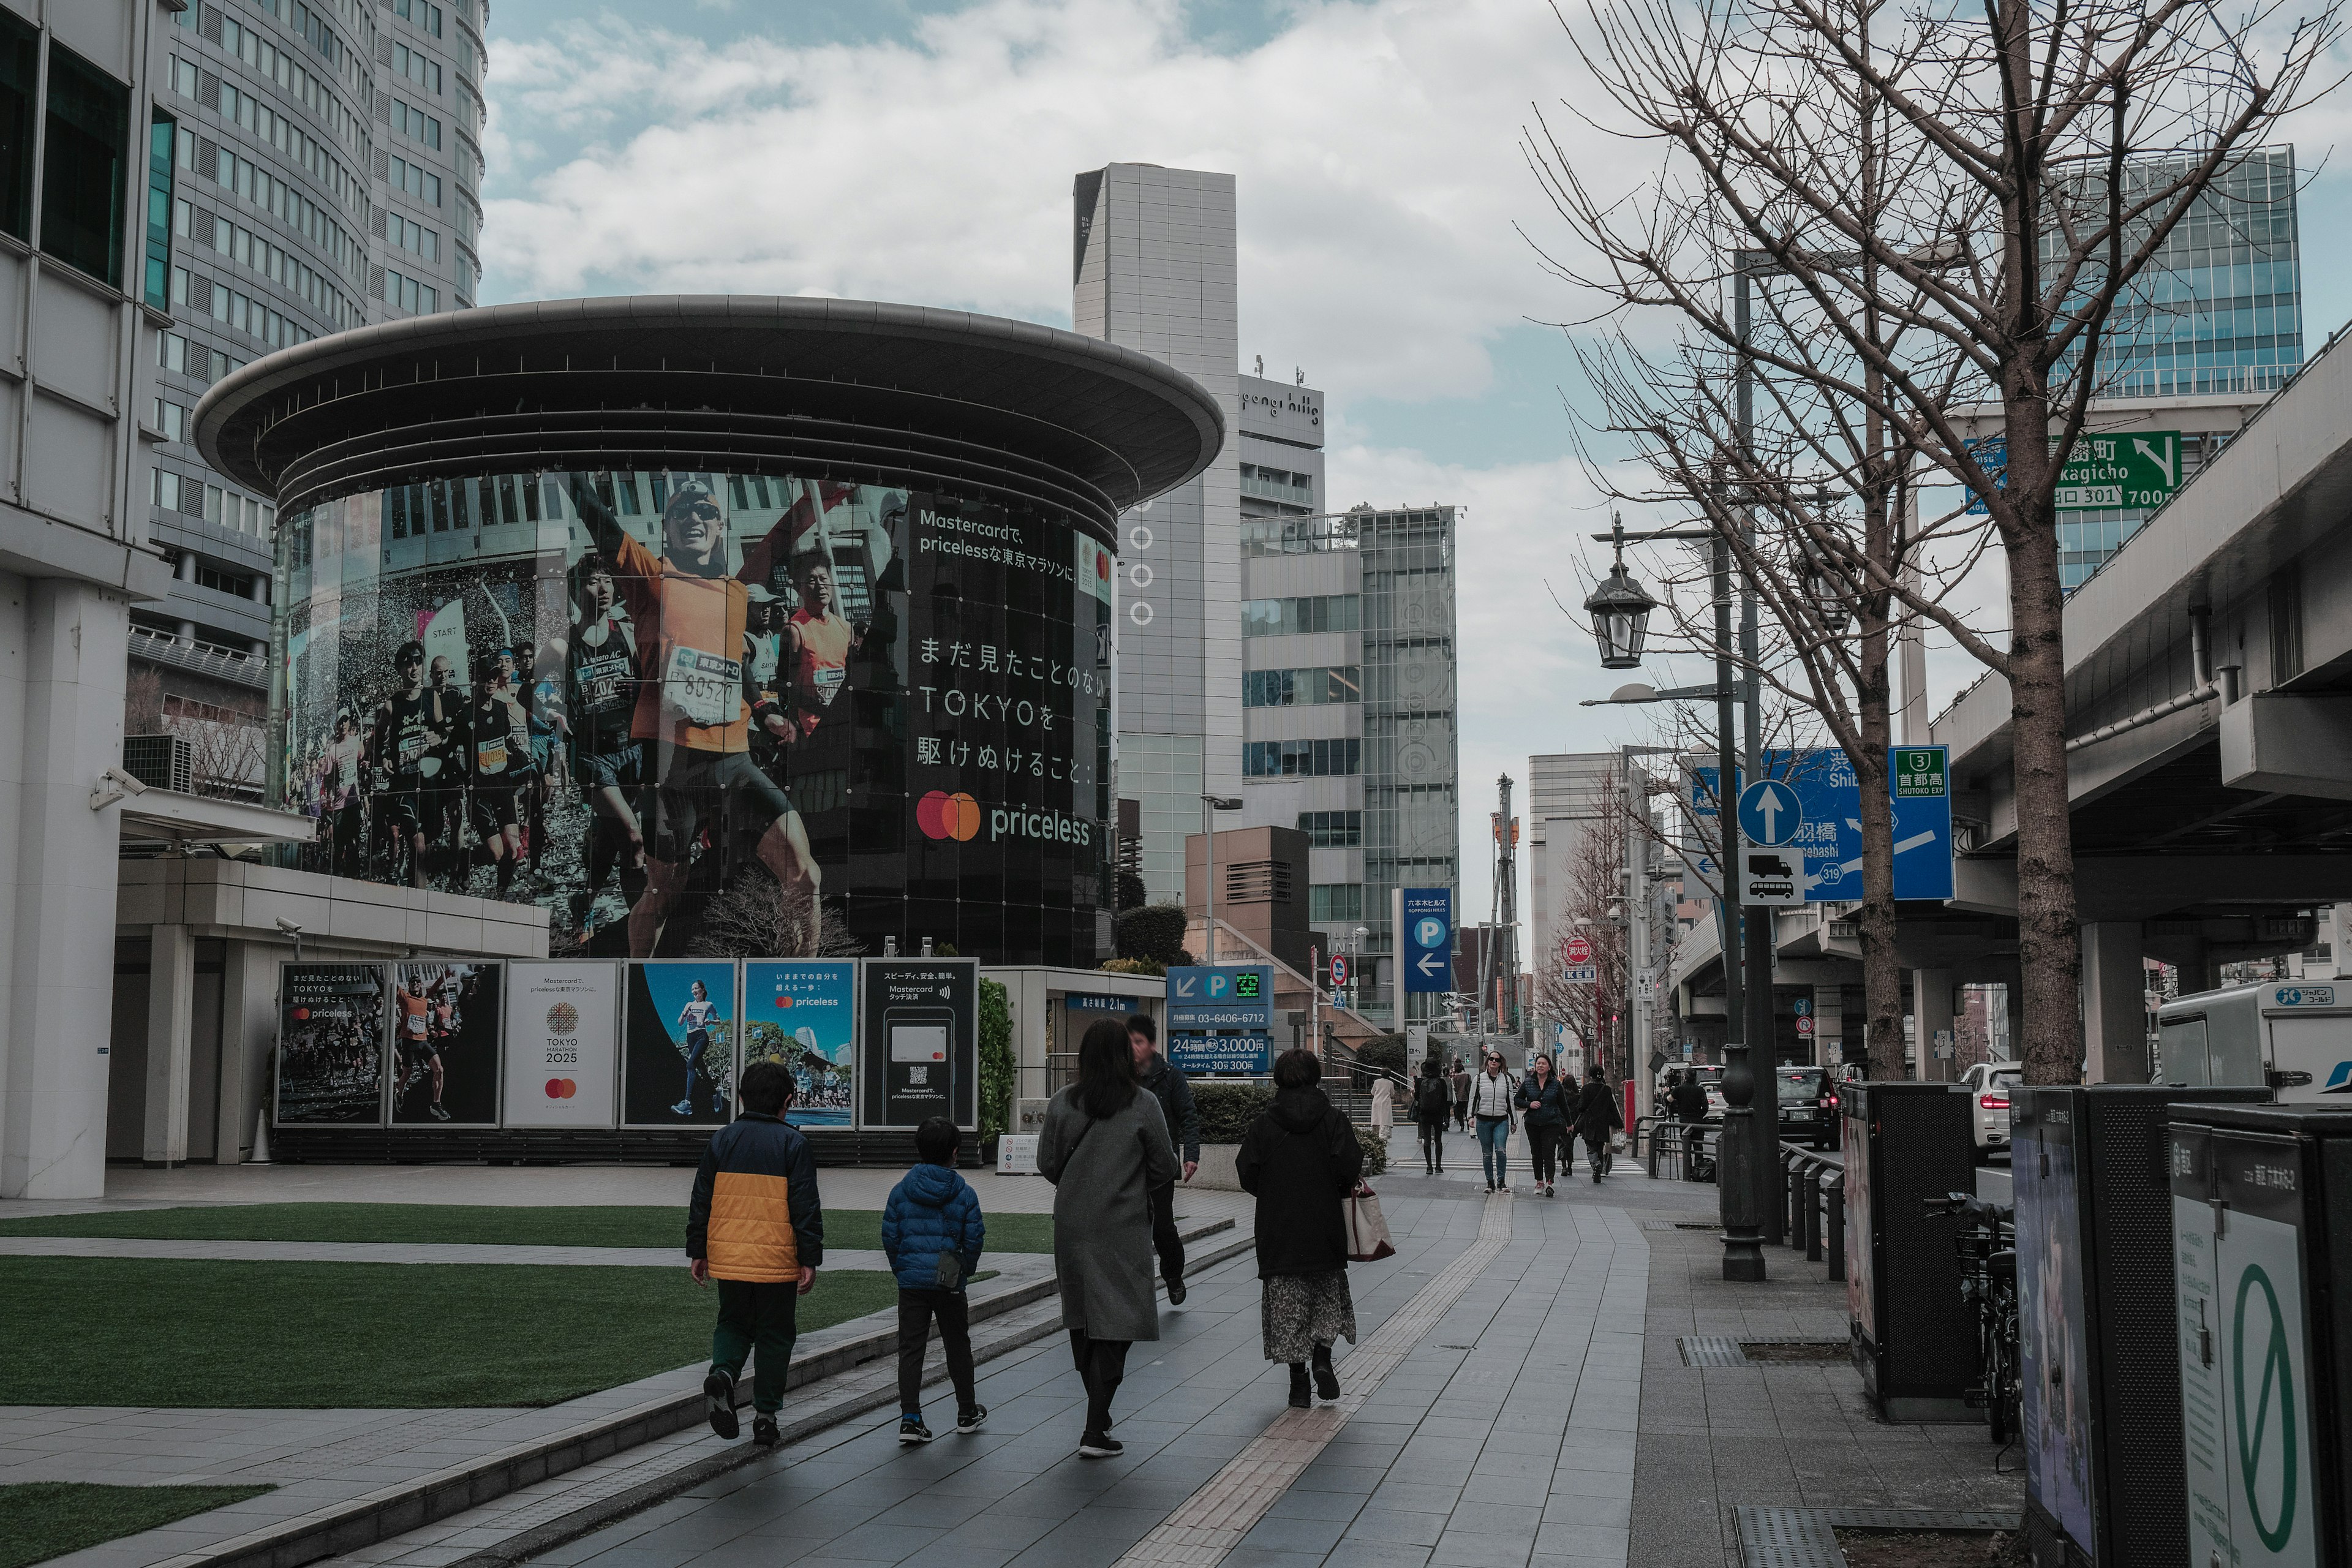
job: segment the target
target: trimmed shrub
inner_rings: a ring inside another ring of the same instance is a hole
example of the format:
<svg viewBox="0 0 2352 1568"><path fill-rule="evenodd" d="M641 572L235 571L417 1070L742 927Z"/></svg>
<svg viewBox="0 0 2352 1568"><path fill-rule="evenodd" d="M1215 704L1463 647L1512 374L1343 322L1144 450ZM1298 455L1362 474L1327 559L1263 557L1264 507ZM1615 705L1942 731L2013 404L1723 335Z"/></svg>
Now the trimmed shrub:
<svg viewBox="0 0 2352 1568"><path fill-rule="evenodd" d="M1116 928L1117 957L1142 960L1165 965L1181 962L1188 921L1182 907L1173 904L1159 904L1129 910L1117 917Z"/></svg>
<svg viewBox="0 0 2352 1568"><path fill-rule="evenodd" d="M1192 1087L1200 1123L1200 1140L1204 1143L1239 1143L1256 1117L1273 1104L1273 1089L1264 1085L1194 1081Z"/></svg>
<svg viewBox="0 0 2352 1568"><path fill-rule="evenodd" d="M978 1048L979 1131L982 1138L1002 1135L1009 1127L1015 1073L1015 1063L1008 991L1003 984L982 978L978 999L979 1042Z"/></svg>
<svg viewBox="0 0 2352 1568"><path fill-rule="evenodd" d="M1372 1131L1357 1125L1353 1130L1363 1156L1362 1173L1367 1178L1384 1173L1387 1161L1387 1142Z"/></svg>

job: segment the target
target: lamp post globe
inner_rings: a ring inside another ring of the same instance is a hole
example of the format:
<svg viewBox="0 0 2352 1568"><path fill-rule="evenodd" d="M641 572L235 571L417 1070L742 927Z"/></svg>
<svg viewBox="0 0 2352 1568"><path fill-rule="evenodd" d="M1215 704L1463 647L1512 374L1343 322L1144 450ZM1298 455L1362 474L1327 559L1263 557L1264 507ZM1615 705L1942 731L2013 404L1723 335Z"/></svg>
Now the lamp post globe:
<svg viewBox="0 0 2352 1568"><path fill-rule="evenodd" d="M1610 669L1630 669L1641 667L1648 619L1657 602L1627 571L1620 560L1584 603L1600 648L1601 667Z"/></svg>

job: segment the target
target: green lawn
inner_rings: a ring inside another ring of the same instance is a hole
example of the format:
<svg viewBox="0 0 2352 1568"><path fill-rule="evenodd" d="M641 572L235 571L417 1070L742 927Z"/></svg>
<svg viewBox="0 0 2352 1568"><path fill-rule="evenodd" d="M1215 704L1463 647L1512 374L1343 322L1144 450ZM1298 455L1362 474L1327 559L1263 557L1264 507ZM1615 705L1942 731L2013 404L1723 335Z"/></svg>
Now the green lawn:
<svg viewBox="0 0 2352 1568"><path fill-rule="evenodd" d="M194 1206L24 1218L0 1222L0 1235L184 1240L317 1241L677 1247L684 1256L685 1204L669 1206L506 1206L328 1203ZM1051 1252L1051 1215L1017 1213L988 1215L988 1249L1007 1252ZM879 1249L878 1210L826 1210L826 1241L831 1247Z"/></svg>
<svg viewBox="0 0 2352 1568"><path fill-rule="evenodd" d="M681 1268L272 1263L0 1257L0 1404L256 1407L413 1407L546 1405L690 1363L708 1355L717 1293L696 1287ZM896 1283L883 1271L824 1271L798 1312L803 1334L894 1304Z"/></svg>
<svg viewBox="0 0 2352 1568"><path fill-rule="evenodd" d="M250 1498L273 1489L266 1486L117 1486L64 1482L41 1482L0 1486L0 1568L16 1568L85 1549Z"/></svg>

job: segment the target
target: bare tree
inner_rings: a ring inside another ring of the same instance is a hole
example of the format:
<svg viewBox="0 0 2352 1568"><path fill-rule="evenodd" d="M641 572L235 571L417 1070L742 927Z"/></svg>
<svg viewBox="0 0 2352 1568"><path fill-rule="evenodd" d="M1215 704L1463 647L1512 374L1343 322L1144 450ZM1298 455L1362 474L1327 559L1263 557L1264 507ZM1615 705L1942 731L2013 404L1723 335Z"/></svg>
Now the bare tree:
<svg viewBox="0 0 2352 1568"><path fill-rule="evenodd" d="M2008 572L2007 639L1996 642L1867 547L1842 553L1853 582L1941 630L2007 683L2011 700L2026 1075L2031 1082L2071 1082L2080 1075L2079 956L2069 823L2056 492L2063 458L2082 433L2115 321L2161 246L2238 157L2259 145L2282 117L2336 84L2317 76L2340 30L2335 4L2296 16L2271 0L2230 14L2187 0L1938 0L1901 10L1880 0L1591 0L1570 36L1599 89L1599 107L1568 109L1605 132L1662 149L1654 175L1628 196L1587 175L1539 121L1528 153L1582 253L1556 270L1598 295L1623 329L1653 307L1681 321L1686 346L1717 354L1713 381L1788 388L1835 433L1812 476L1774 472L1740 426L1728 437L1736 470L1706 485L1766 472L1765 494L1833 471L1870 516L1915 465L1981 498ZM1997 401L2009 433L2004 467L1963 439L1961 408ZM1762 332L1735 305L1760 287L1773 300ZM1743 483L1728 498L1744 506L1759 498Z"/></svg>
<svg viewBox="0 0 2352 1568"><path fill-rule="evenodd" d="M864 954L867 945L849 930L838 910L819 905L820 933L813 953L806 951L806 900L780 900L774 876L757 861L746 861L720 890L708 895L701 906L697 931L688 947L698 955L740 957L811 956L846 957Z"/></svg>
<svg viewBox="0 0 2352 1568"><path fill-rule="evenodd" d="M1620 910L1621 871L1625 864L1628 820L1612 788L1607 806L1594 816L1571 823L1578 836L1568 859L1566 884L1559 898L1558 928L1590 941L1596 976L1594 984L1570 984L1563 978L1559 952L1536 955L1535 1009L1540 1020L1565 1026L1583 1041L1592 1061L1605 1061L1614 1075L1624 1058L1622 1022L1630 991L1628 931ZM1564 831L1564 824L1554 822L1552 831Z"/></svg>

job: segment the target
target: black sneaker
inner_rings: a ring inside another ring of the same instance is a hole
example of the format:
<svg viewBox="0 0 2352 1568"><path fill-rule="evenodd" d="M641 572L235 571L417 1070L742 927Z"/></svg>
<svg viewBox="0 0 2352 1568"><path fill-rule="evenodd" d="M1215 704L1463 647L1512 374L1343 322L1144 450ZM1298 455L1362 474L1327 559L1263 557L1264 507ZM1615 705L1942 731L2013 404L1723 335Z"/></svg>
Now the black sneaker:
<svg viewBox="0 0 2352 1568"><path fill-rule="evenodd" d="M902 1417L899 1426L898 1441L902 1446L919 1446L932 1441L934 1435L920 1419L913 1417Z"/></svg>
<svg viewBox="0 0 2352 1568"><path fill-rule="evenodd" d="M1180 1276L1167 1279L1166 1284L1168 1300L1171 1306L1181 1306L1187 1299L1187 1289L1183 1280Z"/></svg>
<svg viewBox="0 0 2352 1568"><path fill-rule="evenodd" d="M740 1423L734 1405L735 1379L723 1370L714 1368L707 1376L703 1386L707 1398L709 1423L714 1433L722 1439L734 1440L740 1434Z"/></svg>
<svg viewBox="0 0 2352 1568"><path fill-rule="evenodd" d="M959 1415L955 1428L959 1435L970 1435L979 1432L986 1423L988 1412L985 1406L975 1405L971 1411Z"/></svg>
<svg viewBox="0 0 2352 1568"><path fill-rule="evenodd" d="M774 1416L764 1415L755 1415L752 1429L752 1441L758 1447L771 1447L776 1445L780 1436L778 1423Z"/></svg>
<svg viewBox="0 0 2352 1568"><path fill-rule="evenodd" d="M1078 1450L1080 1457L1091 1458L1117 1458L1123 1453L1123 1445L1105 1433L1083 1435Z"/></svg>

